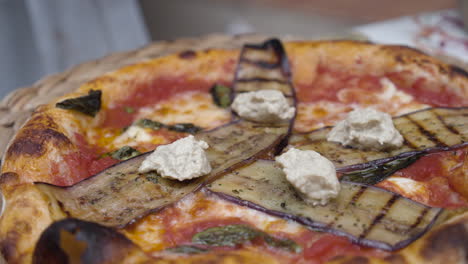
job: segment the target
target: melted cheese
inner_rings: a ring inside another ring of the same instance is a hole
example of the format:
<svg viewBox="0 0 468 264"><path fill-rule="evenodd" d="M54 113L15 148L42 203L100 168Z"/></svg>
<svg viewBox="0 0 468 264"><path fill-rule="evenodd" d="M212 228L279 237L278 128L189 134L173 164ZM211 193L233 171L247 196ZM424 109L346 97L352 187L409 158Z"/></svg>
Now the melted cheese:
<svg viewBox="0 0 468 264"><path fill-rule="evenodd" d="M138 113L136 119L146 118L167 124L184 123L192 123L196 125L207 129L216 127L229 121L231 117L230 111L216 106L213 102L210 94L199 92L188 92L178 95L149 107L142 108Z"/></svg>
<svg viewBox="0 0 468 264"><path fill-rule="evenodd" d="M392 176L380 184L386 188L396 192L406 197L423 203L427 203L429 201L430 191L425 183L417 181L404 177Z"/></svg>

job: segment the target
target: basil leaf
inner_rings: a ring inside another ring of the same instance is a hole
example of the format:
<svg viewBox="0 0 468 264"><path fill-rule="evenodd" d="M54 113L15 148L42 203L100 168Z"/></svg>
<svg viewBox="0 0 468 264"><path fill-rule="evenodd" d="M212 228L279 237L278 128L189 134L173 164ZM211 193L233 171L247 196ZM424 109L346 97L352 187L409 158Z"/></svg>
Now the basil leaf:
<svg viewBox="0 0 468 264"><path fill-rule="evenodd" d="M176 124L167 126L168 129L173 131L189 133L193 134L198 132L199 131L203 129L191 123L178 123L180 124Z"/></svg>
<svg viewBox="0 0 468 264"><path fill-rule="evenodd" d="M296 253L302 252L302 248L294 241L290 239L276 239L268 235L263 237L265 241L269 246L277 248Z"/></svg>
<svg viewBox="0 0 468 264"><path fill-rule="evenodd" d="M413 155L393 160L375 167L373 167L362 170L355 171L343 174L340 179L341 180L349 181L359 183L370 185L374 185L392 175L399 170L407 167L419 159L424 153L418 153Z"/></svg>
<svg viewBox="0 0 468 264"><path fill-rule="evenodd" d="M212 96L212 98L216 105L221 106L219 107L225 108L229 107L231 103L231 98L232 90L230 87L219 84L214 84L210 90L210 92Z"/></svg>
<svg viewBox="0 0 468 264"><path fill-rule="evenodd" d="M125 112L129 113L130 114L135 112L135 109L133 107L125 106L124 108Z"/></svg>
<svg viewBox="0 0 468 264"><path fill-rule="evenodd" d="M266 243L270 246L281 249L293 252L299 252L303 249L299 245L292 240L288 239L277 239L264 232L255 229L245 225L225 225L227 226L222 226L210 228L196 234L192 238L192 242L196 244L200 244L214 246L228 246L232 247L255 239L256 238L263 238Z"/></svg>
<svg viewBox="0 0 468 264"><path fill-rule="evenodd" d="M109 156L115 159L120 160L126 160L139 155L141 154L141 152L129 146L125 146L119 149L105 154L100 157L105 157Z"/></svg>
<svg viewBox="0 0 468 264"><path fill-rule="evenodd" d="M157 121L155 121L148 119L141 119L136 122L135 121L135 125L139 126L143 128L150 128L154 130L157 130L165 126L164 124Z"/></svg>
<svg viewBox="0 0 468 264"><path fill-rule="evenodd" d="M208 251L208 249L190 245L182 245L166 249L166 251L168 251L172 253L186 254L190 254L188 255L203 253Z"/></svg>
<svg viewBox="0 0 468 264"><path fill-rule="evenodd" d="M102 92L99 90L90 90L88 95L75 98L66 99L60 102L56 103L56 107L69 110L74 110L93 117L98 113L101 107L101 98Z"/></svg>

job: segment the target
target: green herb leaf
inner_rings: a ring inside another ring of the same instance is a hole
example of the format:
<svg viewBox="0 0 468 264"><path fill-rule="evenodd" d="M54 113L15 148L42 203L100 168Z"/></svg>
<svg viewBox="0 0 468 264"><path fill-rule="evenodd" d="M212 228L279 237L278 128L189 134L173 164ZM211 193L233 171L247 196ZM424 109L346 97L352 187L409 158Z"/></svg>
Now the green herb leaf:
<svg viewBox="0 0 468 264"><path fill-rule="evenodd" d="M215 104L223 108L226 108L230 106L231 102L231 98L232 90L230 87L219 84L214 84L210 90L213 100Z"/></svg>
<svg viewBox="0 0 468 264"><path fill-rule="evenodd" d="M294 241L290 239L277 239L267 235L268 236L263 236L265 241L269 246L277 248L296 253L302 252L302 248Z"/></svg>
<svg viewBox="0 0 468 264"><path fill-rule="evenodd" d="M66 99L60 102L56 103L56 107L69 110L74 110L93 117L98 113L101 107L101 96L102 92L99 90L90 90L88 95L75 98Z"/></svg>
<svg viewBox="0 0 468 264"><path fill-rule="evenodd" d="M203 253L208 251L208 249L195 246L191 245L181 245L175 247L166 249L166 251L168 251L172 253L186 254L190 254L188 255Z"/></svg>
<svg viewBox="0 0 468 264"><path fill-rule="evenodd" d="M139 151L129 146L125 146L115 151L110 152L105 154L100 157L104 157L109 156L111 157L118 160L126 160L139 155L142 153Z"/></svg>
<svg viewBox="0 0 468 264"><path fill-rule="evenodd" d="M369 185L374 185L392 175L399 170L407 167L419 159L424 153L418 153L413 155L393 160L375 167L367 168L367 169L350 172L342 175L341 180L351 181L352 182L363 183Z"/></svg>
<svg viewBox="0 0 468 264"><path fill-rule="evenodd" d="M237 245L245 242L250 241L259 236L259 232L256 230L244 225L228 225L224 226L209 228L201 232L194 235L191 241L196 244L201 244L213 246L229 246L233 247Z"/></svg>
<svg viewBox="0 0 468 264"><path fill-rule="evenodd" d="M255 239L256 238L263 238L266 243L270 246L298 253L302 250L300 246L292 240L288 239L278 239L273 237L268 234L245 225L227 225L223 226L210 228L196 234L192 238L192 242L196 244L200 244L214 246L228 246L232 247Z"/></svg>
<svg viewBox="0 0 468 264"><path fill-rule="evenodd" d="M199 131L203 129L191 123L178 123L180 124L176 124L168 126L167 127L168 129L173 131L189 133L193 134L198 132Z"/></svg>
<svg viewBox="0 0 468 264"><path fill-rule="evenodd" d="M136 122L135 121L135 126L136 125L143 128L150 128L154 130L157 130L165 126L164 124L157 121L155 121L148 119L141 119Z"/></svg>
<svg viewBox="0 0 468 264"><path fill-rule="evenodd" d="M133 107L125 106L124 109L126 112L130 114L135 112L135 109Z"/></svg>
<svg viewBox="0 0 468 264"><path fill-rule="evenodd" d="M149 172L145 174L145 176L147 180L156 184L159 182L159 178L160 176L155 172Z"/></svg>

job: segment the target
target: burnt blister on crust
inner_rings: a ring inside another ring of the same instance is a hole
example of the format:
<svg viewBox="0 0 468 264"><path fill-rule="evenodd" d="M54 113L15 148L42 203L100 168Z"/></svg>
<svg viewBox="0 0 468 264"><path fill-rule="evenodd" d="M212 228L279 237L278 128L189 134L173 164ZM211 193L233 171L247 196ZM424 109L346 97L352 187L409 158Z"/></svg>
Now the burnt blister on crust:
<svg viewBox="0 0 468 264"><path fill-rule="evenodd" d="M197 55L195 51L191 50L186 50L184 51L183 51L179 53L179 57L182 59L192 59L196 58L196 54Z"/></svg>
<svg viewBox="0 0 468 264"><path fill-rule="evenodd" d="M435 230L426 237L425 237L423 246L420 250L421 255L424 259L433 263L462 263L468 261L468 225L467 223L468 217L465 217L455 223L447 224Z"/></svg>
<svg viewBox="0 0 468 264"><path fill-rule="evenodd" d="M59 149L66 145L71 147L72 143L66 135L58 130L58 126L51 117L44 113L39 113L32 118L18 134L10 146L7 151L7 155L10 158L26 154L27 155L38 157L44 155L46 145L50 142Z"/></svg>
<svg viewBox="0 0 468 264"><path fill-rule="evenodd" d="M78 263L94 264L103 263L119 263L127 256L136 251L145 257L139 248L123 235L113 229L105 227L95 223L70 218L56 222L51 225L43 232L38 241L34 250L33 259L33 264Z"/></svg>
<svg viewBox="0 0 468 264"><path fill-rule="evenodd" d="M460 67L453 65L449 65L449 69L450 73L448 73L452 76L454 76L458 75L464 78L468 78L468 72L464 69Z"/></svg>

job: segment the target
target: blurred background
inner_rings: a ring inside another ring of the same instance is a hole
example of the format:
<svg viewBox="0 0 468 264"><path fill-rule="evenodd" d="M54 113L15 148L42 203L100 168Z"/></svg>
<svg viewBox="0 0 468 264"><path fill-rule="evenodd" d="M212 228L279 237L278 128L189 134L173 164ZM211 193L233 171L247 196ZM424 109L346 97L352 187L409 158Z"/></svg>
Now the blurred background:
<svg viewBox="0 0 468 264"><path fill-rule="evenodd" d="M53 0L0 0L0 97L4 96L10 91L18 87L30 85L45 75L62 71L74 65L87 60L98 58L113 52L138 48L153 41L176 39L182 37L193 37L213 33L238 34L256 32L280 36L293 35L314 39L327 38L359 38L379 42L412 45L434 54L461 61L468 61L468 41L463 26L461 11L466 1L444 0L245 0Z"/></svg>

